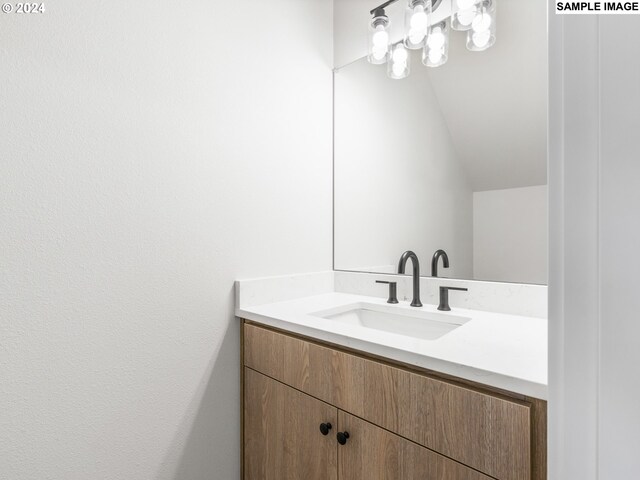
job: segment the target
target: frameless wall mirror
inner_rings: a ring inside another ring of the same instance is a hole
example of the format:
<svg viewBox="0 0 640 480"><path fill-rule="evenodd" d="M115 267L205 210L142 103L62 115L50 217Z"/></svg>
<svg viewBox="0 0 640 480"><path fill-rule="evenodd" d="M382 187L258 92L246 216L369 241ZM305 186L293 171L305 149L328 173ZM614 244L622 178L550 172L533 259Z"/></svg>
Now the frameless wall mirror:
<svg viewBox="0 0 640 480"><path fill-rule="evenodd" d="M467 50L466 35L450 34L448 62L438 67L423 67L419 51L409 51L412 74L400 80L388 78L386 65L373 65L365 57L335 70L334 113L334 268L338 270L396 273L399 256L406 250L415 250L421 261L423 275L429 275L432 254L441 248L449 255L449 269L439 266L438 277L544 284L547 280L547 64L546 2L539 0L497 0L497 39L492 48L481 52Z"/></svg>

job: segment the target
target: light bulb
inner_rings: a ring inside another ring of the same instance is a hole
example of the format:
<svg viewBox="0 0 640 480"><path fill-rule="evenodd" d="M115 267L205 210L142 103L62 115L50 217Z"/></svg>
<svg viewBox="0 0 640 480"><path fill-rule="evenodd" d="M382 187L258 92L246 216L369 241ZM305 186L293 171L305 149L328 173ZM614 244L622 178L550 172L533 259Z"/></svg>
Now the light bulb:
<svg viewBox="0 0 640 480"><path fill-rule="evenodd" d="M472 38L473 43L479 48L483 48L487 45L491 37L491 33L488 29L483 31L473 33Z"/></svg>
<svg viewBox="0 0 640 480"><path fill-rule="evenodd" d="M410 57L408 51L401 42L393 48L388 62L387 73L390 78L395 79L401 79L408 76L410 69Z"/></svg>
<svg viewBox="0 0 640 480"><path fill-rule="evenodd" d="M425 36L425 32L422 30L418 30L412 29L409 33L408 38L412 45L419 45L423 40Z"/></svg>
<svg viewBox="0 0 640 480"><path fill-rule="evenodd" d="M472 22L471 27L468 31L467 38L467 48L472 51L483 51L495 44L496 38L496 5L495 0L483 0L482 4Z"/></svg>
<svg viewBox="0 0 640 480"><path fill-rule="evenodd" d="M374 46L380 48L384 48L386 51L389 40L389 34L385 30L383 26L379 25L376 29L376 31L373 35L372 41Z"/></svg>
<svg viewBox="0 0 640 480"><path fill-rule="evenodd" d="M429 61L433 64L437 64L442 60L443 54L443 53L442 49L433 49L429 51L428 55Z"/></svg>
<svg viewBox="0 0 640 480"><path fill-rule="evenodd" d="M408 4L405 10L405 17L403 43L406 48L413 50L421 49L424 45L425 38L429 29L429 22L431 18L431 5L433 0L408 0Z"/></svg>
<svg viewBox="0 0 640 480"><path fill-rule="evenodd" d="M392 59L395 64L403 63L407 63L406 62L408 58L408 52L401 44L394 49L392 56Z"/></svg>
<svg viewBox="0 0 640 480"><path fill-rule="evenodd" d="M390 47L389 43L390 37L389 32L390 22L383 9L376 9L373 13L373 17L369 25L368 46L368 53L367 58L370 63L376 65L380 65L386 63L387 55Z"/></svg>
<svg viewBox="0 0 640 480"><path fill-rule="evenodd" d="M444 46L445 42L445 37L441 27L434 27L430 34L428 35L427 39L427 43L430 49L440 49Z"/></svg>
<svg viewBox="0 0 640 480"><path fill-rule="evenodd" d="M473 21L476 13L474 8L463 10L458 11L457 15L457 19L460 24L466 27L470 25Z"/></svg>
<svg viewBox="0 0 640 480"><path fill-rule="evenodd" d="M475 32L481 32L488 31L491 26L492 20L491 15L485 12L479 12L474 18L472 22L472 27Z"/></svg>
<svg viewBox="0 0 640 480"><path fill-rule="evenodd" d="M445 22L441 22L432 26L431 25L422 54L422 63L428 67L437 67L446 63L448 55L449 41L449 33L448 24Z"/></svg>
<svg viewBox="0 0 640 480"><path fill-rule="evenodd" d="M411 17L410 21L410 25L412 29L419 30L425 30L428 26L428 18L422 6L416 6Z"/></svg>
<svg viewBox="0 0 640 480"><path fill-rule="evenodd" d="M386 48L378 48L374 47L372 54L373 58L378 61L382 61L385 57L387 53L387 52Z"/></svg>
<svg viewBox="0 0 640 480"><path fill-rule="evenodd" d="M402 76L404 73L406 67L406 63L394 63L392 66L392 70L394 75L398 77Z"/></svg>

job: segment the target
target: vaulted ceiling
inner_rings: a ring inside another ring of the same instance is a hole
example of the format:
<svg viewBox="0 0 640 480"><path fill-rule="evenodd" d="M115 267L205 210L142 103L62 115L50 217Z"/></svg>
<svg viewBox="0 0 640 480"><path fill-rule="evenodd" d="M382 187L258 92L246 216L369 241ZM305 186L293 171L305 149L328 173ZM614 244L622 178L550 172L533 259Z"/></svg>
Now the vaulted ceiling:
<svg viewBox="0 0 640 480"><path fill-rule="evenodd" d="M472 190L478 191L546 184L547 173L546 154L547 140L547 65L546 2L542 0L497 0L497 43L485 52L470 52L465 47L465 32L451 32L449 62L442 67L428 69L428 75L439 102L459 158L465 165ZM416 64L413 69L427 68Z"/></svg>

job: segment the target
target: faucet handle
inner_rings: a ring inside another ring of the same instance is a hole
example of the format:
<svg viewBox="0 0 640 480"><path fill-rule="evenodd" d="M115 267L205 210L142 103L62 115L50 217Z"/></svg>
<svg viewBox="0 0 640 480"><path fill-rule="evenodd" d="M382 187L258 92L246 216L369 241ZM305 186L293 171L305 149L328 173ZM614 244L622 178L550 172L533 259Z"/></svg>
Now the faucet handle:
<svg viewBox="0 0 640 480"><path fill-rule="evenodd" d="M448 298L448 294L449 290L464 291L468 291L467 288L458 287L454 287L440 286L439 289L439 305L437 309L441 311L450 311L451 309L449 305Z"/></svg>
<svg viewBox="0 0 640 480"><path fill-rule="evenodd" d="M389 286L389 296L387 302L387 303L391 304L395 304L399 303L397 297L397 282L385 281L380 280L376 280L376 283L384 284L388 284Z"/></svg>

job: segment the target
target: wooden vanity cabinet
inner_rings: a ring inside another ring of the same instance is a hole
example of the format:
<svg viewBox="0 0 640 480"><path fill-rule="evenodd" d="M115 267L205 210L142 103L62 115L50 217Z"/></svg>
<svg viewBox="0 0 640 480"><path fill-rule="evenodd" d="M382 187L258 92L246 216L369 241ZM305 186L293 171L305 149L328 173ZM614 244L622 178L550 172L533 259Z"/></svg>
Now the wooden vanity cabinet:
<svg viewBox="0 0 640 480"><path fill-rule="evenodd" d="M478 389L417 371L261 326L245 322L243 326L243 450L244 480L288 479L411 480L546 480L546 403L516 395L510 396L487 389ZM350 437L341 445L335 435L347 431ZM331 423L332 427L326 436L319 430L322 423Z"/></svg>
<svg viewBox="0 0 640 480"><path fill-rule="evenodd" d="M245 367L244 380L245 397L244 406L244 480L334 480L338 478L358 480L491 480L490 478L370 423L351 415L257 372ZM337 439L338 432L349 435L341 445ZM331 425L326 436L320 429L320 424Z"/></svg>
<svg viewBox="0 0 640 480"><path fill-rule="evenodd" d="M339 411L339 429L349 433L349 438L344 445L338 447L338 478L360 480L491 480L491 478L418 445L406 439L349 414Z"/></svg>
<svg viewBox="0 0 640 480"><path fill-rule="evenodd" d="M245 367L244 382L244 479L281 480L286 479L337 480L337 454L335 433L338 420L337 409L327 404L252 370ZM332 425L327 435L323 435L319 427L323 423Z"/></svg>

